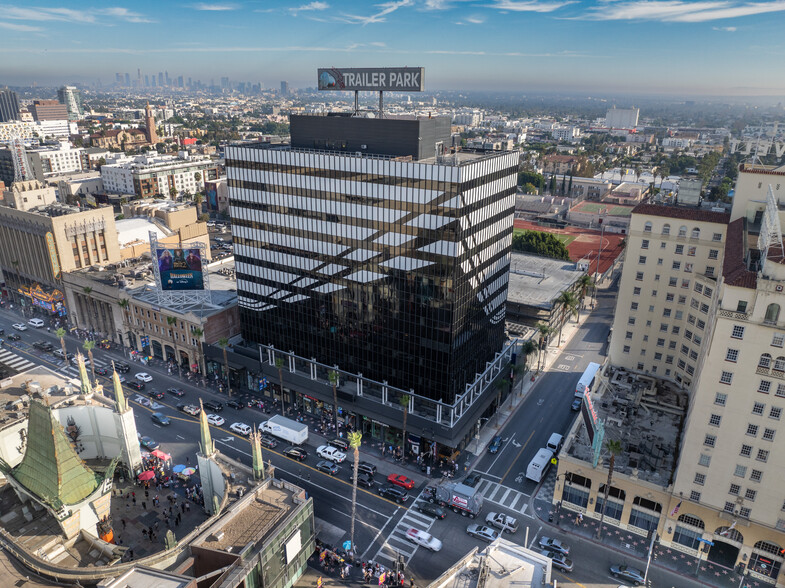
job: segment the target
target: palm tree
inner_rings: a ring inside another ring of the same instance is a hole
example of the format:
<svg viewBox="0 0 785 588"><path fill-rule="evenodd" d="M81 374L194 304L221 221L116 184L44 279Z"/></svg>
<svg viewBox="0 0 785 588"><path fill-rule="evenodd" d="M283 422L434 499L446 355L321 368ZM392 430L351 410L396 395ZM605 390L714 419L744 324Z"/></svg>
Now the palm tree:
<svg viewBox="0 0 785 588"><path fill-rule="evenodd" d="M562 343L562 333L564 324L568 319L567 314L578 314L578 300L573 292L564 290L556 300L556 303L561 305L561 313L562 315L559 330L559 347Z"/></svg>
<svg viewBox="0 0 785 588"><path fill-rule="evenodd" d="M403 423L402 440L401 447L402 455L405 456L406 437L407 421L409 405L411 400L411 396L407 394L404 394L399 397L399 403L403 409Z"/></svg>
<svg viewBox="0 0 785 588"><path fill-rule="evenodd" d="M95 346L95 341L84 341L83 348L87 351L90 362L90 364L92 375L93 383L96 384L95 370L95 366L93 357L92 350Z"/></svg>
<svg viewBox="0 0 785 588"><path fill-rule="evenodd" d="M589 274L584 274L578 279L577 283L580 289L579 300L580 301L578 318L580 319L580 310L583 306L585 297L589 289L593 286L594 282Z"/></svg>
<svg viewBox="0 0 785 588"><path fill-rule="evenodd" d="M555 331L549 324L542 322L538 322L536 326L539 333L539 347L540 353L538 353L538 362L537 371L540 371L542 355L547 345L547 340L550 335Z"/></svg>
<svg viewBox="0 0 785 588"><path fill-rule="evenodd" d="M608 477L605 487L603 506L597 535L597 539L600 539L607 506L609 493L612 481L615 463L615 456L621 453L622 447L621 442L617 440L609 440L606 441L606 450L610 453Z"/></svg>
<svg viewBox="0 0 785 588"><path fill-rule="evenodd" d="M337 392L337 387L339 380L339 375L337 371L331 370L328 375L329 381L332 387L333 395L333 404L334 418L335 430L336 436L338 433L338 415Z"/></svg>
<svg viewBox="0 0 785 588"><path fill-rule="evenodd" d="M229 345L229 339L224 337L218 340L217 345L222 348L223 351L224 367L227 387L228 397L231 398L231 393L232 393L230 381L228 361L227 349Z"/></svg>
<svg viewBox="0 0 785 588"><path fill-rule="evenodd" d="M351 530L350 532L351 550L353 554L355 552L354 535L355 529L357 482L359 466L359 449L361 445L362 435L359 431L348 433L349 446L353 449L354 464L353 462L353 479L352 502Z"/></svg>
<svg viewBox="0 0 785 588"><path fill-rule="evenodd" d="M530 355L538 351L538 345L532 340L530 339L523 343L521 348L521 352L523 356L524 362L524 372L526 372L528 367L528 359Z"/></svg>
<svg viewBox="0 0 785 588"><path fill-rule="evenodd" d="M283 378L283 374L284 360L281 358L275 358L275 365L278 371L282 405L282 413L285 414L286 410L284 393Z"/></svg>
<svg viewBox="0 0 785 588"><path fill-rule="evenodd" d="M55 334L60 340L64 358L66 365L68 361L67 352L65 343L64 338L66 334L66 330L61 327L56 330Z"/></svg>

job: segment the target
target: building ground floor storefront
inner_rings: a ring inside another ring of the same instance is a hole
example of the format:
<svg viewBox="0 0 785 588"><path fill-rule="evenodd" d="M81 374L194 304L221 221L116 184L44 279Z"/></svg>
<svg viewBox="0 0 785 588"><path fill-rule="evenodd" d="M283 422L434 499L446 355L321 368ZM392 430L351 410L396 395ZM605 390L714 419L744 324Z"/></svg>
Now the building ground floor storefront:
<svg viewBox="0 0 785 588"><path fill-rule="evenodd" d="M151 359L157 359L168 363L170 368L174 370L195 372L201 375L206 375L204 357L200 354L201 350L188 346L184 347L176 343L158 339L153 336L128 330L128 338L131 345L131 355L143 363Z"/></svg>

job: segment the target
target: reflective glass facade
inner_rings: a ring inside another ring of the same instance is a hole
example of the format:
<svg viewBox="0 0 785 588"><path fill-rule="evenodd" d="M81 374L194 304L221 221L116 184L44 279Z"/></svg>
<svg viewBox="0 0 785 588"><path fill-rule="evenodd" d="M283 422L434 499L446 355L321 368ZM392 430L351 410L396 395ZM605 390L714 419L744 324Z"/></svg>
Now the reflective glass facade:
<svg viewBox="0 0 785 588"><path fill-rule="evenodd" d="M438 400L450 402L503 346L505 308L518 162L518 153L486 155L462 154L443 163L407 161L342 153L259 146L230 146L226 155L230 205L233 220L238 293L244 338L319 361Z"/></svg>

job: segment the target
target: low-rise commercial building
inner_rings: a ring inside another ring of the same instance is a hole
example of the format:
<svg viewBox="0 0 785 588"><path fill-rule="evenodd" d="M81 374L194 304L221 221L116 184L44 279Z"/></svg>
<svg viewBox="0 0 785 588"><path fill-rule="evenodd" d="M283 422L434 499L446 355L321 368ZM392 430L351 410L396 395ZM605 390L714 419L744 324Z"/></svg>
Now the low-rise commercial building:
<svg viewBox="0 0 785 588"><path fill-rule="evenodd" d="M215 180L218 176L217 165L208 158L193 157L182 151L178 156L153 156L147 155L120 159L115 163L106 164L101 167L101 173L106 191L117 193L132 194L145 198L160 195L167 196L171 194L178 195L186 193L193 194L204 189L204 180Z"/></svg>

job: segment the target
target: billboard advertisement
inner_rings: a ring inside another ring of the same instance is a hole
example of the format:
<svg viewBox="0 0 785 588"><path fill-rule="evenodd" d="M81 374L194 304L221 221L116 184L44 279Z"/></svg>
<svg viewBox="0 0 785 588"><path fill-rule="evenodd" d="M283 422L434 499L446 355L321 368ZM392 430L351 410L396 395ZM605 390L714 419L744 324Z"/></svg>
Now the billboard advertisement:
<svg viewBox="0 0 785 588"><path fill-rule="evenodd" d="M318 68L318 90L329 91L380 91L419 92L423 91L424 75L424 67L402 67L400 68Z"/></svg>
<svg viewBox="0 0 785 588"><path fill-rule="evenodd" d="M599 417L594 407L589 391L587 390L584 395L581 411L584 423L585 423L590 441L593 446L596 433L599 423Z"/></svg>
<svg viewBox="0 0 785 588"><path fill-rule="evenodd" d="M204 284L201 251L197 248L157 248L155 252L161 279L161 289L165 291L178 290L204 290Z"/></svg>

